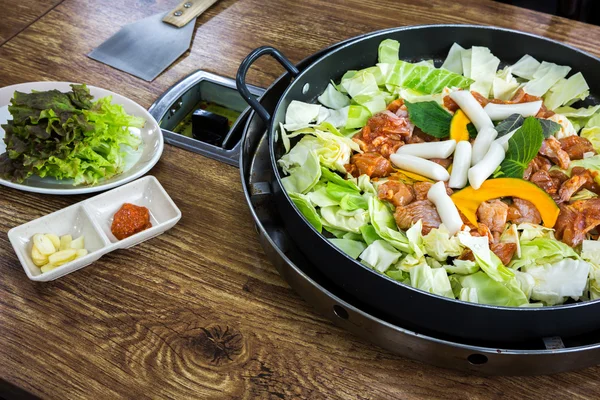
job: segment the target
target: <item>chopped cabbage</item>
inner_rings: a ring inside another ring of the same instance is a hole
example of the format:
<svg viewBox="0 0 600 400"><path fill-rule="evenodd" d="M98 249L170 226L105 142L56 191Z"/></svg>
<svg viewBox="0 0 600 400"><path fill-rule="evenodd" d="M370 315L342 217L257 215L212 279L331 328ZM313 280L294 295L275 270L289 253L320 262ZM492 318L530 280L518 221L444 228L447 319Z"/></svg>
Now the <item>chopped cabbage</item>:
<svg viewBox="0 0 600 400"><path fill-rule="evenodd" d="M396 263L403 253L398 252L392 245L383 240L377 240L369 245L360 255L361 260L371 267L382 273L389 269L391 265Z"/></svg>
<svg viewBox="0 0 600 400"><path fill-rule="evenodd" d="M390 39L384 39L380 44L378 50L378 63L395 63L399 58L399 54L400 44L398 41Z"/></svg>
<svg viewBox="0 0 600 400"><path fill-rule="evenodd" d="M438 228L432 229L428 234L423 237L423 246L426 254L443 263L449 257L457 257L461 255L464 248L461 244L457 236L450 236L449 232L443 225Z"/></svg>
<svg viewBox="0 0 600 400"><path fill-rule="evenodd" d="M457 74L463 74L462 53L465 49L455 42L451 47L447 57L441 67L442 68L448 70Z"/></svg>
<svg viewBox="0 0 600 400"><path fill-rule="evenodd" d="M510 67L512 74L517 76L528 80L532 80L536 71L537 71L541 64L536 59L529 55L525 55L520 59L515 64Z"/></svg>
<svg viewBox="0 0 600 400"><path fill-rule="evenodd" d="M367 246L361 241L354 240L348 239L339 239L329 239L330 242L340 249L346 254L355 259L357 259L361 253L365 250Z"/></svg>
<svg viewBox="0 0 600 400"><path fill-rule="evenodd" d="M305 128L317 120L321 106L316 104L307 103L295 100L292 100L286 111L284 128L289 131L293 131Z"/></svg>
<svg viewBox="0 0 600 400"><path fill-rule="evenodd" d="M585 261L566 258L558 262L552 264L536 265L526 267L525 272L532 276L535 281L531 294L531 299L542 301L548 305L562 304L566 298L571 297L576 299L583 295L584 288L586 287L590 265Z"/></svg>
<svg viewBox="0 0 600 400"><path fill-rule="evenodd" d="M360 228L369 222L369 216L367 211L362 209L353 210L353 211L344 210L338 206L331 206L327 207L320 208L322 221L324 227L331 228L347 232L360 233Z"/></svg>
<svg viewBox="0 0 600 400"><path fill-rule="evenodd" d="M350 101L348 97L344 94L340 92L330 83L327 87L325 91L318 97L318 101L326 107L334 110L338 110L350 105Z"/></svg>
<svg viewBox="0 0 600 400"><path fill-rule="evenodd" d="M432 268L426 263L421 263L410 269L411 286L427 292L451 298L454 298L454 296L448 276L446 272L443 268Z"/></svg>
<svg viewBox="0 0 600 400"><path fill-rule="evenodd" d="M406 234L398 230L395 220L391 212L385 204L373 196L368 199L370 220L376 232L381 238L389 243L394 247L399 250L410 254L412 251Z"/></svg>
<svg viewBox="0 0 600 400"><path fill-rule="evenodd" d="M430 94L441 93L445 87L451 87L468 88L473 81L472 80L444 69L437 69L431 66L411 64L400 60L394 64L386 79L386 85L388 85L416 90L424 94Z"/></svg>
<svg viewBox="0 0 600 400"><path fill-rule="evenodd" d="M514 277L506 282L500 282L490 278L484 271L480 271L473 274L464 276L457 276L457 280L463 288L472 288L477 290L477 303L500 306L519 306L528 303L528 299L519 286L519 284Z"/></svg>
<svg viewBox="0 0 600 400"><path fill-rule="evenodd" d="M453 265L444 265L443 268L449 273L457 274L462 275L467 275L472 274L480 270L479 266L473 261L468 260L464 260L454 259L453 261Z"/></svg>
<svg viewBox="0 0 600 400"><path fill-rule="evenodd" d="M544 104L548 109L553 110L564 105L569 105L579 100L584 100L589 94L589 87L582 74L579 72L567 79L562 79L549 89L548 93L544 97Z"/></svg>
<svg viewBox="0 0 600 400"><path fill-rule="evenodd" d="M505 68L505 69L498 71L493 79L492 90L493 97L497 99L506 100L510 100L514 95L519 88L520 84L512 74L510 68Z"/></svg>
<svg viewBox="0 0 600 400"><path fill-rule="evenodd" d="M478 299L477 290L476 288L461 288L460 291L459 300L464 301L475 303L479 303Z"/></svg>
<svg viewBox="0 0 600 400"><path fill-rule="evenodd" d="M536 265L549 264L557 262L565 258L570 258L579 259L578 255L571 247L560 241L548 238L536 238L532 240L526 241L521 240L521 253L522 255L520 259L514 259L509 266L514 269Z"/></svg>
<svg viewBox="0 0 600 400"><path fill-rule="evenodd" d="M489 97L500 61L498 58L493 55L489 49L485 47L473 46L472 49L470 78L476 81L470 85L470 90L478 92L485 97Z"/></svg>
<svg viewBox="0 0 600 400"><path fill-rule="evenodd" d="M510 280L514 277L514 273L503 265L499 258L490 250L488 239L487 237L476 237L472 236L468 233L463 231L458 233L457 235L462 245L469 248L473 253L476 262L483 271L491 278L499 282L506 282Z"/></svg>
<svg viewBox="0 0 600 400"><path fill-rule="evenodd" d="M289 193L290 197L299 210L305 217L308 221L318 232L322 232L322 224L319 216L316 210L312 204L308 196L297 193Z"/></svg>
<svg viewBox="0 0 600 400"><path fill-rule="evenodd" d="M533 75L533 79L526 83L524 87L525 92L531 95L541 97L553 86L561 79L565 77L571 69L569 66L560 66L553 63L550 63L543 61Z"/></svg>

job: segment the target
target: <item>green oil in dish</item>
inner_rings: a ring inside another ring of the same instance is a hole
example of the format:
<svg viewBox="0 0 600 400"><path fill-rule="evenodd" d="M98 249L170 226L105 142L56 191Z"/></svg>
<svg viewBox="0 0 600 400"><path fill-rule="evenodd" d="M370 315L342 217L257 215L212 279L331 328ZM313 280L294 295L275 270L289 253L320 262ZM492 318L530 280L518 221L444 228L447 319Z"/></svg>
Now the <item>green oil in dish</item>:
<svg viewBox="0 0 600 400"><path fill-rule="evenodd" d="M212 102L202 101L175 127L173 131L179 134L189 137L194 137L192 126L192 116L195 110L201 109L227 118L230 129L240 115L241 113Z"/></svg>

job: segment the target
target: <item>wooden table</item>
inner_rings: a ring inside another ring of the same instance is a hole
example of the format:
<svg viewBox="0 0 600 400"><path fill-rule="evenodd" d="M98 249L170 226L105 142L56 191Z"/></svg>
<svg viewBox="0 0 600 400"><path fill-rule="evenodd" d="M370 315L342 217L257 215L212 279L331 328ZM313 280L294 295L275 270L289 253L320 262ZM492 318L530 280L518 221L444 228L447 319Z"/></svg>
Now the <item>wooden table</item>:
<svg viewBox="0 0 600 400"><path fill-rule="evenodd" d="M0 187L0 311L0 378L10 384L44 398L249 398L304 398L308 399L357 398L599 398L600 367L555 376L535 377L475 377L401 358L341 330L313 310L289 288L266 259L259 244L243 197L238 169L168 145L158 165L150 172L158 178L184 214L179 224L164 235L130 249L109 254L91 266L50 283L32 283L26 278L5 234L12 227L79 201L85 197L41 196ZM77 81L112 89L148 107L168 87L197 68L234 78L239 62L253 47L268 44L278 47L295 62L339 40L378 29L403 25L441 23L480 23L515 28L547 36L600 55L600 28L488 1L353 0L349 1L223 0L199 19L192 50L152 83L144 82L84 56L123 25L173 6L178 0L139 1L135 2L78 0L33 2L26 16L3 18L24 3L20 0L0 0L0 86L39 80ZM249 76L249 82L265 87L283 71L273 61L260 60Z"/></svg>

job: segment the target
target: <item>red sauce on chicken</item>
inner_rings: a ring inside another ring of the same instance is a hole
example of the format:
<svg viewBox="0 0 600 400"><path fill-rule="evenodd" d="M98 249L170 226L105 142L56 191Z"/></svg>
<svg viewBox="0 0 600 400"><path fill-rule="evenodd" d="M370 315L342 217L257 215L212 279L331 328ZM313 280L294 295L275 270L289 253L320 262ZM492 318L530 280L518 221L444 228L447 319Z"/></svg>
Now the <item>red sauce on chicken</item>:
<svg viewBox="0 0 600 400"><path fill-rule="evenodd" d="M149 211L146 207L133 205L135 204L125 203L114 215L111 227L111 232L119 241L151 227Z"/></svg>

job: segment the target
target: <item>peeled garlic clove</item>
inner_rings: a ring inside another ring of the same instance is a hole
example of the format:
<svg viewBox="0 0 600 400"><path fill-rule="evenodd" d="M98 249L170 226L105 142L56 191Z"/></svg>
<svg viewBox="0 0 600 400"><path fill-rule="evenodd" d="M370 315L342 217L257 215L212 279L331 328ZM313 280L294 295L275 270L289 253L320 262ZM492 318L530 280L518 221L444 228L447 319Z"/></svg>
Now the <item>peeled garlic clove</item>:
<svg viewBox="0 0 600 400"><path fill-rule="evenodd" d="M59 251L49 256L48 259L50 263L56 266L62 265L73 260L77 257L77 250L72 249L65 250Z"/></svg>
<svg viewBox="0 0 600 400"><path fill-rule="evenodd" d="M44 265L40 268L42 273L44 273L52 270L56 268L57 266L50 263Z"/></svg>
<svg viewBox="0 0 600 400"><path fill-rule="evenodd" d="M78 258L86 256L88 254L88 250L86 249L78 249L77 252L76 258Z"/></svg>
<svg viewBox="0 0 600 400"><path fill-rule="evenodd" d="M37 234L33 236L33 245L37 248L40 253L46 256L53 254L56 250L51 240L42 234Z"/></svg>
<svg viewBox="0 0 600 400"><path fill-rule="evenodd" d="M74 240L72 240L70 247L72 249L84 249L84 236L80 236L80 237Z"/></svg>
<svg viewBox="0 0 600 400"><path fill-rule="evenodd" d="M33 262L36 266L40 267L48 263L48 256L46 255L41 254L40 252L35 245L32 248L31 256Z"/></svg>
<svg viewBox="0 0 600 400"><path fill-rule="evenodd" d="M60 237L60 243L59 250L66 250L71 248L72 238L72 236L70 235L65 235Z"/></svg>
<svg viewBox="0 0 600 400"><path fill-rule="evenodd" d="M60 240L58 236L54 234L50 233L51 234L45 234L44 236L50 240L54 246L56 251L59 249L60 245Z"/></svg>

